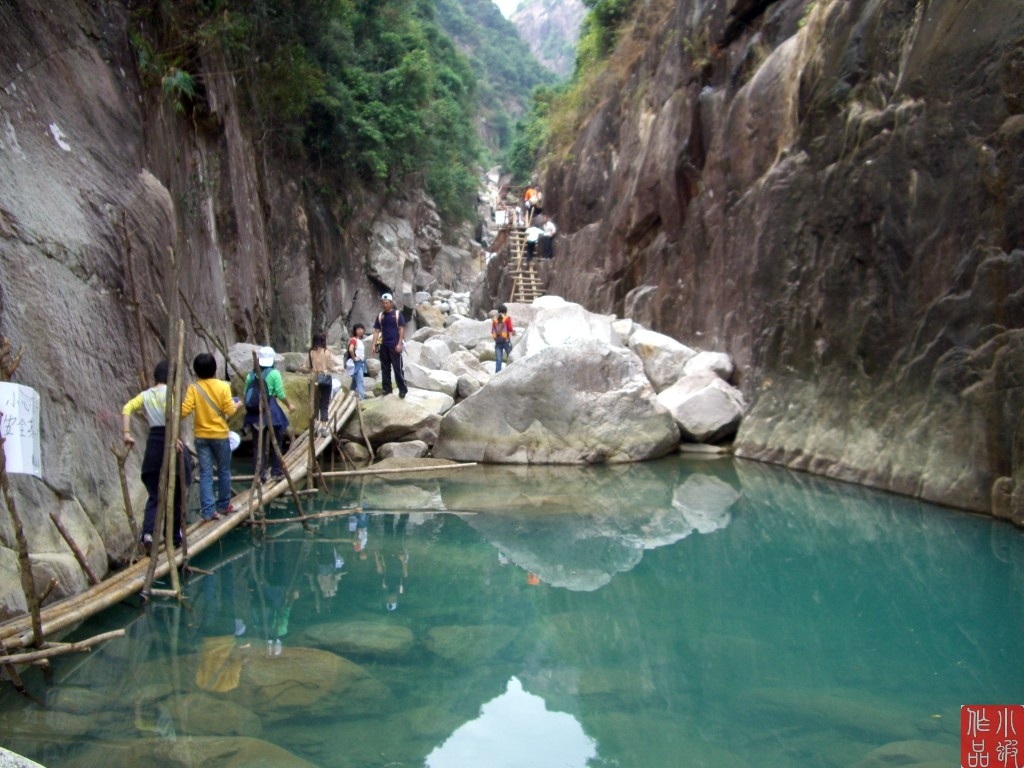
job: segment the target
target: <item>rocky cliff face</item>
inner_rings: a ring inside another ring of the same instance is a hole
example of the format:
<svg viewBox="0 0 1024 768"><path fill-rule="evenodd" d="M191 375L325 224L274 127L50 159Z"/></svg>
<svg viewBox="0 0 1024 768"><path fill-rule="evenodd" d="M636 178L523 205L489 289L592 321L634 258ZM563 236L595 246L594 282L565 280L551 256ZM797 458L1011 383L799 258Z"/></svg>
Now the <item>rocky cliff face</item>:
<svg viewBox="0 0 1024 768"><path fill-rule="evenodd" d="M546 206L563 233L548 290L595 309L629 315L690 344L728 350L738 363L738 379L751 405L736 442L736 453L960 507L1022 519L1021 456L1018 422L1024 400L1024 251L1021 206L1024 196L1024 9L1014 0L997 0L968 9L956 0L778 0L649 0L624 38L565 159L551 166L544 183Z"/></svg>
<svg viewBox="0 0 1024 768"><path fill-rule="evenodd" d="M226 346L238 341L269 343L281 349L306 349L313 329L329 328L335 341L354 321L368 322L377 311L379 290L387 288L412 304L412 292L427 287L462 287L474 278L473 257L467 248L442 247L439 221L430 201L413 191L406 200L383 200L354 188L347 200L326 203L311 192L317 181L286 165L244 128L234 84L216 51L205 52L201 77L209 110L200 119L181 116L157 86L144 86L136 70L136 53L128 42L129 14L122 2L67 2L57 7L41 0L1 3L0 94L0 333L25 352L14 381L35 388L41 396L42 479L12 475L12 486L27 532L39 592L55 577L54 598L83 588L83 573L46 515L57 511L99 574L131 547L111 445L119 440L120 406L138 390L144 350L150 368L163 355L172 253L179 266L187 333L185 359L215 348L207 333ZM0 521L0 618L23 608L10 518L4 509ZM126 467L131 487L138 495L139 450ZM134 322L135 302L141 305L141 339Z"/></svg>
<svg viewBox="0 0 1024 768"><path fill-rule="evenodd" d="M573 73L575 57L575 47L586 10L581 0L533 0L532 2L522 3L510 19L529 46L535 58L543 65L564 79Z"/></svg>

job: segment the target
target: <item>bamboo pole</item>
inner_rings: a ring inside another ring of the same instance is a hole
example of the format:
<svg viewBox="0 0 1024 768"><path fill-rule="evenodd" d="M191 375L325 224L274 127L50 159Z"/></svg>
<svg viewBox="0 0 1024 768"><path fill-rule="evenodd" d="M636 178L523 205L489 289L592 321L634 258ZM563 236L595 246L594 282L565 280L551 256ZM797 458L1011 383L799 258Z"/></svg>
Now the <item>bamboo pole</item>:
<svg viewBox="0 0 1024 768"><path fill-rule="evenodd" d="M0 656L0 665L27 664L69 653L89 650L97 644L119 637L124 637L126 633L124 629L119 629L100 634L82 641L71 643L47 644L46 648L23 654L13 654L5 656Z"/></svg>
<svg viewBox="0 0 1024 768"><path fill-rule="evenodd" d="M177 410L180 424L180 386L183 355L183 322L180 318L179 305L177 294L179 267L177 258L173 248L168 248L170 266L165 283L165 294L172 299L167 310L167 341L170 348L167 392L165 406L165 429L172 426L173 413ZM155 573L157 558L153 555L160 551L161 540L165 538L166 520L169 512L173 524L173 498L176 476L172 469L176 448L176 432L170 435L165 432L165 441L161 467L156 519L154 526L154 537L145 580L142 591L143 600L149 595ZM168 550L168 560L174 559L172 550ZM176 568L171 580L176 584Z"/></svg>
<svg viewBox="0 0 1024 768"><path fill-rule="evenodd" d="M41 630L40 601L34 587L34 580L28 548L23 526L10 488L6 469L5 440L0 434L0 488L15 530L16 540L18 545L20 577L31 617L34 642L37 646L42 645L43 637ZM6 336L0 336L0 381L10 381L19 365L25 348L21 347L12 361L11 354L12 345ZM0 422L4 414L0 411Z"/></svg>
<svg viewBox="0 0 1024 768"><path fill-rule="evenodd" d="M357 405L356 409L361 433L364 439L370 458L371 465L375 459L375 453L366 431L362 416L362 409Z"/></svg>
<svg viewBox="0 0 1024 768"><path fill-rule="evenodd" d="M173 373L173 389L167 403L169 435L165 434L166 443L162 470L165 474L167 487L164 500L166 505L164 539L168 560L174 559L175 495L178 479L178 456L177 445L180 432L183 374L184 322L178 315L178 305L175 301L174 310L177 327L177 364ZM173 568L169 572L173 589L177 594L178 600L182 600L182 590L177 568ZM183 487L178 493L184 494Z"/></svg>
<svg viewBox="0 0 1024 768"><path fill-rule="evenodd" d="M6 471L5 440L0 434L0 484L6 505L14 527L18 547L19 567L22 587L25 594L31 616L32 632L34 643L37 647L42 645L44 637L42 631L39 600L34 587L34 581L27 541L21 519L17 512L15 502L10 490L8 476ZM3 415L0 411L0 421Z"/></svg>
<svg viewBox="0 0 1024 768"><path fill-rule="evenodd" d="M339 471L324 473L324 477L346 477L375 475L398 474L444 470L453 470L476 466L478 462L466 462L460 463L441 465L420 466L407 468L388 468L372 469Z"/></svg>
<svg viewBox="0 0 1024 768"><path fill-rule="evenodd" d="M166 557L156 554L147 560L141 560L113 574L97 586L48 605L41 612L41 629L33 634L31 613L0 623L0 653L31 645L36 637L42 637L60 632L80 623L131 596L140 592L146 583L147 572L152 561L156 561L153 577L159 578L166 574L172 566ZM240 507L239 513L211 524L201 525L196 523L191 526L190 550L192 557L210 547L226 533L239 524L249 512L253 497L246 492L236 498ZM351 414L351 405L340 401L336 407L338 419L343 423ZM301 463L304 436L295 442L293 459ZM174 562L180 564L183 556L179 553ZM275 492L268 494L273 497Z"/></svg>
<svg viewBox="0 0 1024 768"><path fill-rule="evenodd" d="M72 551L81 568L89 580L91 584L95 585L101 582L89 564L84 554L60 520L56 512L50 512L49 516L59 532Z"/></svg>
<svg viewBox="0 0 1024 768"><path fill-rule="evenodd" d="M261 411L259 423L261 434L265 428L271 442L271 446L276 455L285 477L297 509L297 516L301 517L304 514L294 481L278 443L276 434L271 423L271 419L267 389L265 380L259 371L258 358L258 353L254 350L252 354L255 375L260 389ZM261 475L264 468L262 464L263 456L261 452L260 457Z"/></svg>
<svg viewBox="0 0 1024 768"><path fill-rule="evenodd" d="M179 288L178 296L185 305L189 313L193 328L196 332L205 338L221 353L225 360L225 365L230 367L234 372L238 376L244 380L246 374L236 367L229 357L227 350L215 335L204 325L191 305L186 295Z"/></svg>
<svg viewBox="0 0 1024 768"><path fill-rule="evenodd" d="M308 394L310 403L311 411L309 422L307 429L308 439L306 473L305 482L306 490L313 489L315 482L313 475L315 464L315 425L314 411L319 404L315 401L319 395L319 388L315 386L312 377L308 384ZM315 412L318 416L318 408Z"/></svg>
<svg viewBox="0 0 1024 768"><path fill-rule="evenodd" d="M138 525L135 519L127 479L125 467L127 458L130 453L132 446L122 451L115 445L111 445L110 450L115 456L117 463L121 490L124 503L124 509L127 516L133 539L135 549L139 544L140 538L138 529Z"/></svg>
<svg viewBox="0 0 1024 768"><path fill-rule="evenodd" d="M318 513L314 513L306 515L301 518L297 518L293 517L277 519L266 519L263 524L290 524L304 520L323 519L336 517L351 514L362 510L357 507L349 509L337 510Z"/></svg>
<svg viewBox="0 0 1024 768"><path fill-rule="evenodd" d="M189 554L188 549L187 516L188 490L185 469L185 462L189 460L186 448L180 456L176 455L176 463L179 487L179 515L181 539L181 549L183 557L183 569L188 567Z"/></svg>

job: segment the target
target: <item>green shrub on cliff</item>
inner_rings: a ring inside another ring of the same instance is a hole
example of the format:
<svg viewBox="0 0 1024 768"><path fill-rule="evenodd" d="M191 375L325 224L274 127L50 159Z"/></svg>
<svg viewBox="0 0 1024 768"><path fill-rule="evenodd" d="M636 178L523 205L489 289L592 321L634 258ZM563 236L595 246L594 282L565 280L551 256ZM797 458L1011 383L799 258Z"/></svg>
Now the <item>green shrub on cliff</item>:
<svg viewBox="0 0 1024 768"><path fill-rule="evenodd" d="M174 3L152 0L135 10L136 38L148 41L137 49L153 61L151 50L172 52L198 83L193 108L202 113L204 71L222 56L248 107L244 117L259 141L299 162L339 191L355 181L393 191L406 183L422 183L436 200L442 216L451 222L469 215L475 200L475 167L480 150L473 123L476 109L475 79L467 61L438 26L431 0L229 0L188 0Z"/></svg>

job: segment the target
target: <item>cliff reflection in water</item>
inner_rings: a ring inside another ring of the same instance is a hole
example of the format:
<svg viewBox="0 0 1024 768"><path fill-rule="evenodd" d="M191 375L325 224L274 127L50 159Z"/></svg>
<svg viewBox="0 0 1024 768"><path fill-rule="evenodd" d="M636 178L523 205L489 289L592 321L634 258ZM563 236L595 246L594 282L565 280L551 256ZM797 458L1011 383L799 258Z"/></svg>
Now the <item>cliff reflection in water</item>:
<svg viewBox="0 0 1024 768"><path fill-rule="evenodd" d="M603 467L472 467L430 479L420 474L378 476L316 500L307 511L328 511L362 503L364 513L321 521L314 537L295 525L273 526L263 538L241 531L195 564L215 573L190 581L188 608L167 604L113 610L83 629L83 635L129 623L129 637L86 657L58 660L52 685L27 672L29 688L46 693L45 709L7 692L0 700L3 744L51 766L214 765L337 766L427 765L548 766L759 766L771 768L952 764L957 754L959 706L971 702L1013 703L1024 683L1015 651L1024 625L1024 538L1010 526L755 463L673 459L639 465Z"/></svg>

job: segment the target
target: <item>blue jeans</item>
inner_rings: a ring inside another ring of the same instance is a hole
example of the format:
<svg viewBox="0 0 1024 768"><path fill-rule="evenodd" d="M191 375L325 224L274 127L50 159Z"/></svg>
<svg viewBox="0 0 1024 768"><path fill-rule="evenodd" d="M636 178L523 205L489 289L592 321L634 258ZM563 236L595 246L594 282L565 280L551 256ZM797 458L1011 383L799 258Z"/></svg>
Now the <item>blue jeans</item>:
<svg viewBox="0 0 1024 768"><path fill-rule="evenodd" d="M228 438L217 439L195 438L195 445L198 458L200 479L200 513L202 518L207 520L211 518L215 510L222 511L229 507L231 496L231 472L230 468L231 452ZM213 483L213 469L216 463L218 478L216 503L214 498Z"/></svg>
<svg viewBox="0 0 1024 768"><path fill-rule="evenodd" d="M503 358L506 358L510 356L512 348L511 342L507 340L495 341L495 356L496 358L495 373L500 372L503 364Z"/></svg>
<svg viewBox="0 0 1024 768"><path fill-rule="evenodd" d="M354 367L351 379L351 390L357 393L361 400L365 400L364 380L366 361L354 361Z"/></svg>

